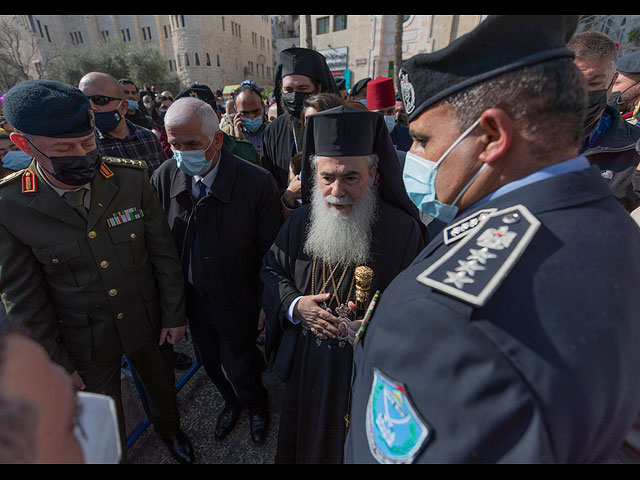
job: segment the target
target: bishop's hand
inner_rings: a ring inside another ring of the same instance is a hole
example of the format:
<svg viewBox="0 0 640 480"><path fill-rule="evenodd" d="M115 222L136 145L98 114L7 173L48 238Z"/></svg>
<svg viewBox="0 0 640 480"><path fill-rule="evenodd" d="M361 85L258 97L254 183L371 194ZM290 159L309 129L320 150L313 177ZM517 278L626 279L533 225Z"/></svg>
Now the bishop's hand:
<svg viewBox="0 0 640 480"><path fill-rule="evenodd" d="M329 300L332 295L328 293L303 296L296 304L293 312L295 317L299 318L306 325L307 325L316 336L323 339L330 338L334 339L339 332L336 326L339 322L339 319L333 315L323 307L320 304Z"/></svg>

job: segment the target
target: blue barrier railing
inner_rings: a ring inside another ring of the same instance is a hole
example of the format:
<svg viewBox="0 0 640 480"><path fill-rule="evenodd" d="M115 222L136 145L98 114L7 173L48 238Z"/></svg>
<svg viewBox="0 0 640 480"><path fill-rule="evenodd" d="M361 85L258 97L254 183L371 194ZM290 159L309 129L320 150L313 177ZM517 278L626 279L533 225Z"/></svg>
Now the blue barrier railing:
<svg viewBox="0 0 640 480"><path fill-rule="evenodd" d="M129 449L151 423L148 403L144 389L130 361L125 356L122 362L122 366L128 371L133 381L141 401L145 413L145 417L131 433L127 438L126 443L126 448ZM176 383L176 393L182 388L201 366L200 357L192 337L192 341L195 357L193 365L180 377Z"/></svg>

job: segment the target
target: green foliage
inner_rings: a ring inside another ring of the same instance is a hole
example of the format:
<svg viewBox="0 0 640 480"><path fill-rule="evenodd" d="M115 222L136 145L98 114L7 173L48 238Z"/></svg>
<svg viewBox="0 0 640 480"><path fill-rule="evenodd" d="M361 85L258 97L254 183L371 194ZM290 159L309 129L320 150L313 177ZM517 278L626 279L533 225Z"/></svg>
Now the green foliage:
<svg viewBox="0 0 640 480"><path fill-rule="evenodd" d="M628 38L629 42L634 43L636 43L640 41L640 27L638 27L629 32Z"/></svg>
<svg viewBox="0 0 640 480"><path fill-rule="evenodd" d="M132 79L139 89L146 82L151 83L161 90L173 88L176 92L179 82L175 74L170 75L167 69L167 62L156 47L135 48L131 45L118 40L110 40L90 48L72 48L60 53L50 65L45 76L46 78L60 81L74 85L78 85L80 79L88 72L97 71L110 74L117 79L124 78Z"/></svg>

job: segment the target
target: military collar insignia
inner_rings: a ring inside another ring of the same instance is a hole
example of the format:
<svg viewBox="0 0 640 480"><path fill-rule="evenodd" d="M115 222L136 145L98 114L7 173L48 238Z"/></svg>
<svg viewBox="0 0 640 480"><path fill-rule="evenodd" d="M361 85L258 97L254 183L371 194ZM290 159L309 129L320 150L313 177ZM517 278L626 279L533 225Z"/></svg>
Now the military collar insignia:
<svg viewBox="0 0 640 480"><path fill-rule="evenodd" d="M381 463L412 463L419 454L431 435L431 429L414 408L408 394L406 386L389 378L379 370L373 368L374 377L366 409L366 434L370 450L375 459Z"/></svg>
<svg viewBox="0 0 640 480"><path fill-rule="evenodd" d="M475 306L483 306L496 290L524 251L540 226L540 221L533 216L525 206L518 205L487 214L473 230L460 242L448 251L417 277L418 281L433 288L438 291L460 299Z"/></svg>
<svg viewBox="0 0 640 480"><path fill-rule="evenodd" d="M108 167L105 163L101 163L100 169L99 170L103 177L107 179L112 177L115 175L114 174Z"/></svg>
<svg viewBox="0 0 640 480"><path fill-rule="evenodd" d="M95 116L94 112L90 109L88 110L89 114L89 118L90 128L94 128L95 126Z"/></svg>
<svg viewBox="0 0 640 480"><path fill-rule="evenodd" d="M22 193L34 193L38 191L38 181L35 170L28 168L23 171L22 178Z"/></svg>
<svg viewBox="0 0 640 480"><path fill-rule="evenodd" d="M486 218L488 214L495 212L498 208L491 208L489 209L483 209L476 212L472 215L464 218L446 227L443 231L444 243L447 245L463 238L472 232L474 228L481 224Z"/></svg>

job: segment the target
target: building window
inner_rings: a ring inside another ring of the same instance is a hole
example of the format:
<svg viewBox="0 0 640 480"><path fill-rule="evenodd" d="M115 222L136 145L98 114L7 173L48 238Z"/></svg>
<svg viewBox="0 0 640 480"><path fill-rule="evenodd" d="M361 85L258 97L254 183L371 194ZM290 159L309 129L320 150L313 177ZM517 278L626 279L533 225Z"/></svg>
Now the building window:
<svg viewBox="0 0 640 480"><path fill-rule="evenodd" d="M163 26L164 34L165 38L168 39L171 31L170 28L171 28L170 25L165 25Z"/></svg>
<svg viewBox="0 0 640 480"><path fill-rule="evenodd" d="M150 40L152 39L151 34L151 28L149 27L142 27L143 39L144 40Z"/></svg>
<svg viewBox="0 0 640 480"><path fill-rule="evenodd" d="M334 26L333 30L336 31L345 30L347 27L347 15L334 15Z"/></svg>
<svg viewBox="0 0 640 480"><path fill-rule="evenodd" d="M173 71L173 62L172 60L168 60L169 67L169 71Z"/></svg>
<svg viewBox="0 0 640 480"><path fill-rule="evenodd" d="M130 33L128 28L121 30L122 38L123 41L131 41Z"/></svg>
<svg viewBox="0 0 640 480"><path fill-rule="evenodd" d="M78 45L83 43L81 32L72 32L70 33L72 44L74 45Z"/></svg>
<svg viewBox="0 0 640 480"><path fill-rule="evenodd" d="M256 47L257 47L257 33L253 32L252 33L252 45Z"/></svg>
<svg viewBox="0 0 640 480"><path fill-rule="evenodd" d="M47 25L44 25L46 35L48 42L51 42L51 40L48 29Z"/></svg>
<svg viewBox="0 0 640 480"><path fill-rule="evenodd" d="M318 18L316 21L316 33L319 34L324 34L329 32L329 23L330 19L327 15L327 17Z"/></svg>
<svg viewBox="0 0 640 480"><path fill-rule="evenodd" d="M200 64L199 57L197 53L198 52L194 53L195 59L195 64L196 66L200 66Z"/></svg>
<svg viewBox="0 0 640 480"><path fill-rule="evenodd" d="M211 62L209 53L206 53L206 64L207 66L211 66Z"/></svg>
<svg viewBox="0 0 640 480"><path fill-rule="evenodd" d="M216 59L217 67L220 67L221 66L219 54L216 54Z"/></svg>
<svg viewBox="0 0 640 480"><path fill-rule="evenodd" d="M28 19L32 30L34 33L36 30L36 29L33 17L32 15L28 15Z"/></svg>
<svg viewBox="0 0 640 480"><path fill-rule="evenodd" d="M177 66L180 67L182 66L181 59L181 55L179 54L177 54Z"/></svg>
<svg viewBox="0 0 640 480"><path fill-rule="evenodd" d="M225 29L225 20L224 16L221 17L222 25L222 30L224 33Z"/></svg>
<svg viewBox="0 0 640 480"><path fill-rule="evenodd" d="M189 58L187 53L185 53L185 66L190 66L190 63Z"/></svg>
<svg viewBox="0 0 640 480"><path fill-rule="evenodd" d="M40 36L42 37L44 36L42 30L41 24L39 20L37 20L38 30L39 28Z"/></svg>
<svg viewBox="0 0 640 480"><path fill-rule="evenodd" d="M107 30L103 30L105 31L101 31L102 40L107 41L109 37L109 31Z"/></svg>

